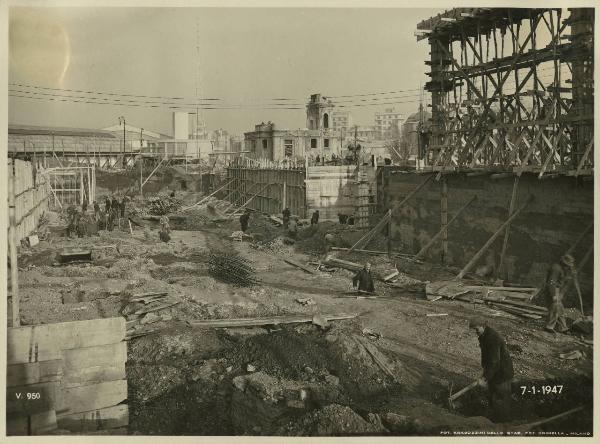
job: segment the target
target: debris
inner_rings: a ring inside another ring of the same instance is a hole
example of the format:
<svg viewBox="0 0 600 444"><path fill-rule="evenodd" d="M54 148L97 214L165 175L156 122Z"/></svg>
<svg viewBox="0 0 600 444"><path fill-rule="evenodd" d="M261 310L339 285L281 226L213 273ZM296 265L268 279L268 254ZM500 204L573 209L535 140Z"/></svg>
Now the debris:
<svg viewBox="0 0 600 444"><path fill-rule="evenodd" d="M206 328L250 327L257 326L285 324L298 323L306 323L313 322L313 316L307 315L289 315L287 316L278 316L266 318L248 318L226 319L205 320L197 321L189 321L188 324L193 327ZM341 314L337 315L322 315L322 318L329 322L331 321L352 319L358 316L355 314Z"/></svg>
<svg viewBox="0 0 600 444"><path fill-rule="evenodd" d="M180 199L165 195L161 195L163 196L149 197L146 201L147 208L149 213L155 215L164 215L175 212L181 207L182 203Z"/></svg>
<svg viewBox="0 0 600 444"><path fill-rule="evenodd" d="M140 324L143 324L141 325L157 322L162 320L161 316L158 315L152 312L151 312L147 314L140 320Z"/></svg>
<svg viewBox="0 0 600 444"><path fill-rule="evenodd" d="M280 226L284 225L283 224L283 220L273 215L272 214L269 218L271 221L275 223L275 225Z"/></svg>
<svg viewBox="0 0 600 444"><path fill-rule="evenodd" d="M399 275L401 273L397 270L395 271L387 276L386 275L383 279L384 282L388 282L389 281L393 278Z"/></svg>
<svg viewBox="0 0 600 444"><path fill-rule="evenodd" d="M36 235L31 235L26 238L28 247L32 247L38 245L40 241L38 236Z"/></svg>
<svg viewBox="0 0 600 444"><path fill-rule="evenodd" d="M307 267L299 263L287 258L283 258L283 261L300 269L310 274L314 274L314 271Z"/></svg>
<svg viewBox="0 0 600 444"><path fill-rule="evenodd" d="M394 382L398 382L396 376L392 371L382 360L378 355L378 350L374 349L372 345L364 340L363 338L354 335L354 339L359 343L357 344L362 345L375 362L387 375L391 377Z"/></svg>
<svg viewBox="0 0 600 444"><path fill-rule="evenodd" d="M138 294L133 296L133 298L128 301L131 302L142 302L145 304L147 304L156 300L164 297L168 295L168 292L150 292L148 293Z"/></svg>
<svg viewBox="0 0 600 444"><path fill-rule="evenodd" d="M135 315L139 315L156 311L158 311L171 307L180 303L179 301L174 301L176 302L167 303L159 306L148 308L143 308L138 310L133 313Z"/></svg>
<svg viewBox="0 0 600 444"><path fill-rule="evenodd" d="M324 328L328 327L328 323L327 318L319 314L315 314L312 319L313 326L314 325L316 325L322 328Z"/></svg>
<svg viewBox="0 0 600 444"><path fill-rule="evenodd" d="M458 296L466 294L470 291L463 283L455 281L436 281L438 282L427 283L425 286L426 296L439 296L450 299L454 299Z"/></svg>
<svg viewBox="0 0 600 444"><path fill-rule="evenodd" d="M246 372L255 372L257 370L255 366L251 364L247 364L246 370L248 371Z"/></svg>
<svg viewBox="0 0 600 444"><path fill-rule="evenodd" d="M363 335L377 340L382 338L383 337L381 333L375 331L369 328L363 328L362 333Z"/></svg>
<svg viewBox="0 0 600 444"><path fill-rule="evenodd" d="M569 360L577 360L585 357L585 353L579 350L573 350L573 351L565 353L560 353L559 356L560 359Z"/></svg>
<svg viewBox="0 0 600 444"><path fill-rule="evenodd" d="M298 299L294 300L302 305L316 305L316 302L311 298L296 298Z"/></svg>

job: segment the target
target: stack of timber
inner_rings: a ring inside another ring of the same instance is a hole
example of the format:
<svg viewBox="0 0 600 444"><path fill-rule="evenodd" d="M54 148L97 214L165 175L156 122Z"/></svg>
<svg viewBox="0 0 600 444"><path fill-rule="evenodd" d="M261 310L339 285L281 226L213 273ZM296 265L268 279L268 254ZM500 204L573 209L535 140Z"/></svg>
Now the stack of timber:
<svg viewBox="0 0 600 444"><path fill-rule="evenodd" d="M120 403L127 400L127 383L125 371L127 352L125 337L125 321L122 317L9 328L7 342L7 387L6 391L7 435L34 435L47 434L57 429L78 433L127 427L128 423L128 406Z"/></svg>
<svg viewBox="0 0 600 444"><path fill-rule="evenodd" d="M134 295L123 308L121 312L126 318L126 340L156 332L161 329L149 325L162 321L169 321L173 319L172 308L180 303L179 302L168 298L168 293L166 292L151 292Z"/></svg>
<svg viewBox="0 0 600 444"><path fill-rule="evenodd" d="M538 293L539 289L531 287L511 287L495 286L467 285L460 281L439 281L426 284L426 291L427 299L431 301L443 298L481 304L486 304L493 308L519 317L537 320L541 319L547 315L547 309L531 303L532 298Z"/></svg>

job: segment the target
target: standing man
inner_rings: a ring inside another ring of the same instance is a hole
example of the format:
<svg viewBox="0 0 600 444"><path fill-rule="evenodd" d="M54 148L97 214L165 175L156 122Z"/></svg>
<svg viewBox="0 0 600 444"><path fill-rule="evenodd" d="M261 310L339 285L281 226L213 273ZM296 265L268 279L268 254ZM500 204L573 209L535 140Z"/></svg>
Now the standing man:
<svg viewBox="0 0 600 444"><path fill-rule="evenodd" d="M371 271L371 264L367 262L364 266L353 278L353 286L354 290L362 291L364 292L371 293L375 292L373 279Z"/></svg>
<svg viewBox="0 0 600 444"><path fill-rule="evenodd" d="M105 196L105 210L106 214L109 214L111 209L111 201L109 196Z"/></svg>
<svg viewBox="0 0 600 444"><path fill-rule="evenodd" d="M245 233L248 228L250 216L250 212L247 208L246 211L240 216L239 220L241 228L241 231Z"/></svg>
<svg viewBox="0 0 600 444"><path fill-rule="evenodd" d="M312 215L311 218L311 225L315 225L318 224L319 216L319 210L315 210Z"/></svg>
<svg viewBox="0 0 600 444"><path fill-rule="evenodd" d="M469 328L474 330L478 336L481 352L481 363L483 370L483 376L478 381L480 386L485 387L487 384L489 404L492 412L492 420L495 422L505 422L510 419L511 397L511 383L514 373L512 360L508 352L505 341L495 330L488 326L484 320L478 319L469 321Z"/></svg>
<svg viewBox="0 0 600 444"><path fill-rule="evenodd" d="M567 278L567 272L573 269L575 262L573 256L566 254L561 257L560 263L554 263L548 272L546 283L546 302L548 309L548 315L547 322L545 327L548 332L556 333L555 327L558 327L558 332L565 333L568 329L565 318L565 309L562 302L564 295L565 282Z"/></svg>
<svg viewBox="0 0 600 444"><path fill-rule="evenodd" d="M291 212L290 210L287 206L283 211L282 213L283 227L285 231L288 228L289 220L290 222Z"/></svg>
<svg viewBox="0 0 600 444"><path fill-rule="evenodd" d="M100 211L100 207L96 200L95 202L94 200L93 204L95 220L98 221L98 219Z"/></svg>
<svg viewBox="0 0 600 444"><path fill-rule="evenodd" d="M123 218L125 217L126 203L127 197L125 196L123 196L121 201L120 204L120 217Z"/></svg>
<svg viewBox="0 0 600 444"><path fill-rule="evenodd" d="M84 215L87 211L87 207L88 203L86 199L84 199L82 205L82 212Z"/></svg>

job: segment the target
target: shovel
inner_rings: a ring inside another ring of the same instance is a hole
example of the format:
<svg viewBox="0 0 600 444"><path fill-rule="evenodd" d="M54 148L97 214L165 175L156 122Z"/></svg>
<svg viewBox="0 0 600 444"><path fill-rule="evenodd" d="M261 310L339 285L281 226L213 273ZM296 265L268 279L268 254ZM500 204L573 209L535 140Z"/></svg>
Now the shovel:
<svg viewBox="0 0 600 444"><path fill-rule="evenodd" d="M479 380L476 380L453 395L451 394L448 399L448 403L450 408L453 409L455 408L454 403L455 400L466 393L473 389L479 385Z"/></svg>

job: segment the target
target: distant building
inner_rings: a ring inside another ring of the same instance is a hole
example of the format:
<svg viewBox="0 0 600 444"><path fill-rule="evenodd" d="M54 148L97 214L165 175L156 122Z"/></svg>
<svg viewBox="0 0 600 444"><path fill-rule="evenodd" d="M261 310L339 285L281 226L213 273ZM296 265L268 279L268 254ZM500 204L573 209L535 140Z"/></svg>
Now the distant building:
<svg viewBox="0 0 600 444"><path fill-rule="evenodd" d="M419 125L421 121L421 116L419 112L417 112L410 115L404 122L401 127L401 142L400 146L402 150L407 150L410 156L415 156L418 154L419 138L418 129L419 131ZM432 115L424 110L422 118L424 127L429 127L429 120Z"/></svg>
<svg viewBox="0 0 600 444"><path fill-rule="evenodd" d="M351 114L347 111L336 111L332 113L332 126L333 130L340 131L338 130L347 131L352 125L352 118Z"/></svg>
<svg viewBox="0 0 600 444"><path fill-rule="evenodd" d="M402 116L400 112L396 112L394 108L388 108L383 112L375 112L375 124L376 136L379 140L383 140L390 139L393 135L394 129L398 131L402 120Z"/></svg>
<svg viewBox="0 0 600 444"><path fill-rule="evenodd" d="M140 146L147 147L147 140L154 140L168 138L169 136L131 125L127 124L125 126L125 131L126 147L135 150L139 150ZM118 124L102 129L102 131L107 131L113 134L117 138L122 140L124 135L123 126L122 124Z"/></svg>
<svg viewBox="0 0 600 444"><path fill-rule="evenodd" d="M249 151L248 156L257 159L265 159L275 161L279 161L287 159L302 159L306 157L310 159L322 158L331 159L332 155L338 156L342 153L343 139L333 125L334 106L333 102L320 94L312 94L306 108L306 120L307 128L294 130L279 128L272 122L262 123L255 126L254 131L244 133L244 150Z"/></svg>

